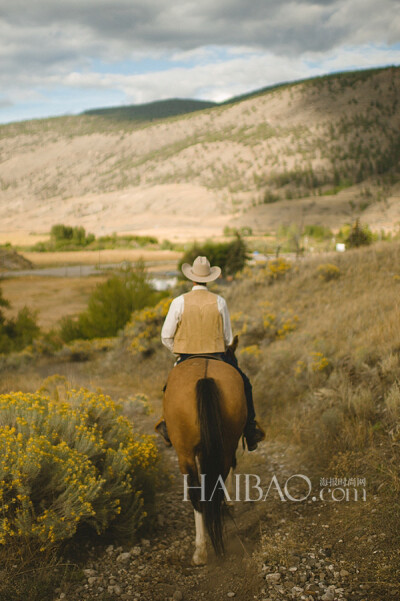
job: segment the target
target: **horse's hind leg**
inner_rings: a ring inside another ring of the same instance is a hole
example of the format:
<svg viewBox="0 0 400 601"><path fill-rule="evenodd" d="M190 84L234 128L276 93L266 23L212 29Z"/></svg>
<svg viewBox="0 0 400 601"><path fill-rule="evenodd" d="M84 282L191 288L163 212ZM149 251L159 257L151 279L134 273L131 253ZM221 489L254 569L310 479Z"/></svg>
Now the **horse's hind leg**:
<svg viewBox="0 0 400 601"><path fill-rule="evenodd" d="M195 509L194 508L195 528L196 533L195 538L195 551L192 558L192 563L195 565L205 565L207 562L207 557L206 540L205 527L203 514ZM200 464L199 459L196 455L195 460L195 464L198 480L198 474L200 474Z"/></svg>
<svg viewBox="0 0 400 601"><path fill-rule="evenodd" d="M181 472L188 475L188 490L191 502L194 508L195 528L195 550L192 559L193 565L203 565L207 563L207 559L206 538L204 521L202 513L196 510L196 506L199 510L201 506L202 492L199 478L200 468L198 457L192 457L180 455L179 461Z"/></svg>
<svg viewBox="0 0 400 601"><path fill-rule="evenodd" d="M194 509L195 525L196 532L195 547L195 551L193 555L192 561L194 565L203 565L207 563L207 556L206 541L203 514L195 510Z"/></svg>

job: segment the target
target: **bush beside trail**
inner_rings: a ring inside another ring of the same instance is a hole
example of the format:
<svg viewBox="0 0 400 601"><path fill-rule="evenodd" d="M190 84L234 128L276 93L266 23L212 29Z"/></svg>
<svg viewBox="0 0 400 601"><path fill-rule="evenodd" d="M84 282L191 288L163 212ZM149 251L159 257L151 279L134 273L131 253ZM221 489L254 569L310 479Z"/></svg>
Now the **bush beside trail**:
<svg viewBox="0 0 400 601"><path fill-rule="evenodd" d="M18 538L24 546L37 541L43 550L72 537L84 526L97 535L111 529L116 533L131 536L136 532L152 509L158 473L158 453L152 437L135 435L129 421L122 416L120 408L109 397L84 390L68 392L64 401L50 399L44 390L33 394L19 392L0 395L0 546Z"/></svg>

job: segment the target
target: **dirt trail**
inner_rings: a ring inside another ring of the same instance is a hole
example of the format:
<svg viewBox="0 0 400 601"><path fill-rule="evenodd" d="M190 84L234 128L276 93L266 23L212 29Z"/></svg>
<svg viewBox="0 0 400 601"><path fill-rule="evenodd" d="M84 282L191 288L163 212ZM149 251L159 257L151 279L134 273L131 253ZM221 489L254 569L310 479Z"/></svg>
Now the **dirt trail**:
<svg viewBox="0 0 400 601"><path fill-rule="evenodd" d="M266 503L237 502L230 516L226 516L226 557L218 559L209 545L209 565L201 567L193 567L190 562L194 549L194 529L193 510L191 504L183 501L183 487L174 450L165 449L163 453L172 477L171 487L159 495L158 524L149 541L143 540L138 546L128 549L110 546L98 557L90 557L85 568L86 582L64 588L65 601L82 601L92 599L163 601L167 599L214 600L232 597L241 601L247 601L257 596L262 584L258 565L253 556L260 539L262 523L267 513ZM238 466L257 474L265 481L276 463L281 458L275 449L275 462L266 461L266 457L272 451L264 444L258 452L246 457L239 452ZM123 559L123 553L130 553L129 558Z"/></svg>
<svg viewBox="0 0 400 601"><path fill-rule="evenodd" d="M190 502L183 502L183 489L175 454L172 448L163 452L172 477L171 487L159 495L158 524L149 538L129 548L111 546L90 556L84 568L84 580L72 586L64 587L56 598L65 601L119 601L205 601L219 601L232 598L242 601L287 601L291 600L350 601L385 601L399 598L398 582L369 582L368 567L374 560L381 561L386 534L366 535L361 522L372 511L376 498L364 504L360 512L354 514L354 506L317 501L310 498L301 502L282 501L276 491L270 493L267 500L256 502L236 502L232 517L226 517L226 556L221 559L216 558L209 544L209 565L193 568L191 561L194 545L194 529L193 512ZM307 474L305 467L297 464L293 452L277 442L263 442L256 453L239 453L238 473L259 474L264 493L274 474L282 489L287 479L295 473ZM303 496L304 489L294 484L290 492L297 497Z"/></svg>

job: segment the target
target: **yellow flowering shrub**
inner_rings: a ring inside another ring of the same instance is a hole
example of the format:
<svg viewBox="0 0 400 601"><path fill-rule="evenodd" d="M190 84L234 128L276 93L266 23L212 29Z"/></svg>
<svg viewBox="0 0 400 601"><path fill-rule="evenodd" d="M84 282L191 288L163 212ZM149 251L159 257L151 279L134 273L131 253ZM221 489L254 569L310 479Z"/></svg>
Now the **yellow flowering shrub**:
<svg viewBox="0 0 400 601"><path fill-rule="evenodd" d="M313 372L320 372L326 370L330 365L330 363L328 359L320 352L312 352L311 355L312 360L310 365Z"/></svg>
<svg viewBox="0 0 400 601"><path fill-rule="evenodd" d="M134 531L140 526L154 497L158 465L158 453L152 436L135 436L130 422L120 414L120 409L109 397L84 390L69 390L65 401L53 401L44 392L31 394L19 392L0 395L0 544L6 544L12 536L39 540L43 548L56 542L72 537L80 526L87 524L99 534L111 526L117 528L122 524L125 530Z"/></svg>
<svg viewBox="0 0 400 601"><path fill-rule="evenodd" d="M337 266L333 264L328 263L326 264L322 264L318 266L317 271L319 278L325 281L330 281L334 279L338 279L340 276L340 270Z"/></svg>
<svg viewBox="0 0 400 601"><path fill-rule="evenodd" d="M291 308L281 307L276 311L272 309L271 304L267 301L258 302L258 308L257 312L251 315L241 312L233 313L231 316L232 327L235 334L238 334L239 339L244 347L242 352L247 353L246 348L252 348L264 340L271 342L284 338L297 329L299 320L298 316L294 312Z"/></svg>
<svg viewBox="0 0 400 601"><path fill-rule="evenodd" d="M70 359L74 361L84 361L89 359L94 353L105 352L111 350L116 346L116 338L95 338L88 340L80 339L74 340L66 344L62 350L64 356L70 355Z"/></svg>
<svg viewBox="0 0 400 601"><path fill-rule="evenodd" d="M149 356L154 352L158 345L161 345L160 336L160 331L165 318L168 312L172 299L168 298L163 298L157 305L133 312L131 318L124 331L124 335L131 339L130 350L135 354L141 354L145 356Z"/></svg>
<svg viewBox="0 0 400 601"><path fill-rule="evenodd" d="M240 359L240 363L245 370L251 373L257 370L259 364L259 360L261 356L261 350L257 344L253 344L245 347L240 350L239 355Z"/></svg>
<svg viewBox="0 0 400 601"><path fill-rule="evenodd" d="M280 279L285 276L287 272L291 270L291 263L283 258L278 258L268 262L266 267L266 271L270 279L277 280L275 279Z"/></svg>
<svg viewBox="0 0 400 601"><path fill-rule="evenodd" d="M331 368L331 364L328 358L321 352L314 351L310 353L306 360L298 360L295 365L294 372L296 376L300 376L303 374L316 374L329 371L329 368Z"/></svg>
<svg viewBox="0 0 400 601"><path fill-rule="evenodd" d="M250 345L241 349L240 354L242 356L248 356L252 357L259 358L261 354L260 348L256 345Z"/></svg>
<svg viewBox="0 0 400 601"><path fill-rule="evenodd" d="M275 281L284 278L285 276L292 268L291 262L284 258L280 257L279 258L268 260L266 264L259 265L255 267L246 266L243 271L235 275L235 279L241 280L245 279L260 284L267 282L273 283Z"/></svg>
<svg viewBox="0 0 400 601"><path fill-rule="evenodd" d="M263 324L265 336L270 339L283 339L289 334L297 329L299 319L292 309L288 308L283 308L276 313L271 310L269 302L262 302L261 306L263 310Z"/></svg>

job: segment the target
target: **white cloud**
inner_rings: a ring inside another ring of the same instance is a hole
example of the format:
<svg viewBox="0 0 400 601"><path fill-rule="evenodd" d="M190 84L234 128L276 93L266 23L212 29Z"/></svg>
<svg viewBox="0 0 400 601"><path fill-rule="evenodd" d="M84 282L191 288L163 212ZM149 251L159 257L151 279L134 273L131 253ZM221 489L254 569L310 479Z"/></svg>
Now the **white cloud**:
<svg viewBox="0 0 400 601"><path fill-rule="evenodd" d="M188 97L218 101L222 101L236 95L277 83L305 78L342 69L361 67L370 67L382 64L400 63L400 50L389 52L383 48L370 46L359 48L347 48L327 54L309 53L296 59L278 56L271 53L256 53L242 57L236 57L212 64L201 64L190 67L172 67L167 70L136 75L85 73L74 72L62 77L50 79L47 84L84 89L89 88L120 90L125 95L126 103L142 103L154 100L175 97Z"/></svg>
<svg viewBox="0 0 400 601"><path fill-rule="evenodd" d="M398 0L266 0L201 0L70 0L58 3L53 0L0 0L0 88L11 102L31 102L36 97L46 101L58 90L83 90L115 91L123 95L127 103L136 103L174 96L223 100L231 96L283 81L303 78L328 71L399 63L399 51L387 47L400 41L400 5ZM163 64L157 71L153 64L157 61ZM65 112L69 111L66 99Z"/></svg>
<svg viewBox="0 0 400 601"><path fill-rule="evenodd" d="M341 70L371 68L376 66L393 65L400 65L400 49L388 49L383 46L377 46L369 44L369 45L350 47L344 47L327 54L319 53L309 53L303 58L313 60L313 62L318 62L320 69L324 72L336 72Z"/></svg>

